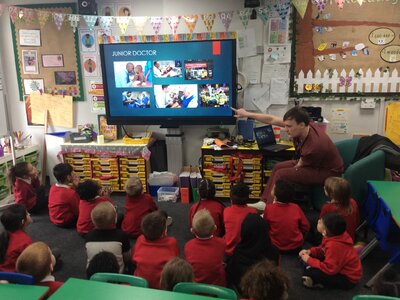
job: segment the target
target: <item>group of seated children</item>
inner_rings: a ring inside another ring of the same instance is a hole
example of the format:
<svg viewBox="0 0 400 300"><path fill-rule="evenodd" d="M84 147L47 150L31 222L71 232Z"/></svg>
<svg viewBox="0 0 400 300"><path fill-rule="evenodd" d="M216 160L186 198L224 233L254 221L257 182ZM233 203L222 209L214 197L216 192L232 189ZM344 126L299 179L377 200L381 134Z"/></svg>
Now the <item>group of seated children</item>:
<svg viewBox="0 0 400 300"><path fill-rule="evenodd" d="M298 253L305 266L302 282L307 287L323 286L350 289L360 281L362 274L361 262L353 246L353 239L359 220L357 204L351 197L349 184L343 178L327 178L324 190L331 200L322 209L316 230L323 236L321 245L302 251L305 234L310 230L310 225L299 206L293 203L293 186L286 182L278 180L272 191L274 202L266 206L263 217L254 209L247 206L250 190L245 183L236 183L231 190L231 206L227 207L215 198L215 185L211 180L203 179L199 187L200 200L190 208L189 223L193 238L184 245L184 259L179 258L180 252L176 238L167 235L167 214L158 209L151 196L144 193L139 177L131 177L126 185L125 213L120 230L117 224L118 216L113 201L109 198L110 190L101 188L95 181L87 180L81 183L73 174L71 166L62 162L54 168L54 174L58 182L51 187L48 207L50 219L55 225L63 227L76 227L79 234L85 238L87 255L87 278L98 271L123 272L146 278L150 288L172 289L176 282L191 281L232 287L244 296L253 299L262 299L266 296L278 299L287 299L288 279L280 269L280 253ZM50 286L53 292L59 285L51 275L54 265L54 260L50 249L43 243L33 243L23 229L32 222L29 213L22 204L16 204L7 209L0 218L4 228L0 236L0 271L18 271L33 275L38 284ZM18 202L32 208L36 206L34 185L37 175L30 164L25 165L23 173L19 171L18 163L11 172L15 190L26 184L29 188L29 198L19 197ZM129 238L137 239L135 245L131 249Z"/></svg>

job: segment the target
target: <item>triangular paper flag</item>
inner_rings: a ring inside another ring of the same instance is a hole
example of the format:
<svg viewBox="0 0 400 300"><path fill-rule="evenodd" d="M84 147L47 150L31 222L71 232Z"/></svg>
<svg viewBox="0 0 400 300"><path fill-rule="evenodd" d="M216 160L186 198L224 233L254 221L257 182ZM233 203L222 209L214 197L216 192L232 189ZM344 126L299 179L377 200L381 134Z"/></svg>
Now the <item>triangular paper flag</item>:
<svg viewBox="0 0 400 300"><path fill-rule="evenodd" d="M99 24L101 28L107 36L110 36L111 34L111 26L113 22L113 17L111 16L102 16L100 17L99 18Z"/></svg>
<svg viewBox="0 0 400 300"><path fill-rule="evenodd" d="M90 30L92 31L93 30L97 20L97 16L87 15L83 15L83 17L89 29Z"/></svg>
<svg viewBox="0 0 400 300"><path fill-rule="evenodd" d="M24 8L23 10L24 14L24 18L25 22L29 23L33 23L31 22L36 21L36 15L35 10L31 9Z"/></svg>
<svg viewBox="0 0 400 300"><path fill-rule="evenodd" d="M56 26L58 30L60 30L63 24L65 16L65 14L61 13L53 13L53 18Z"/></svg>
<svg viewBox="0 0 400 300"><path fill-rule="evenodd" d="M171 17L166 17L168 23L174 35L175 35L181 18L181 16L169 16Z"/></svg>
<svg viewBox="0 0 400 300"><path fill-rule="evenodd" d="M188 16L183 16L183 20L184 19L186 24L188 28L190 33L192 34L194 30L197 23L198 17L198 15L192 15Z"/></svg>
<svg viewBox="0 0 400 300"><path fill-rule="evenodd" d="M287 16L290 9L290 0L285 0L279 3L274 4L274 7L276 11L282 20L286 19Z"/></svg>
<svg viewBox="0 0 400 300"><path fill-rule="evenodd" d="M301 17L301 18L305 18L304 17L308 4L309 0L292 0L292 2L293 6L294 6Z"/></svg>
<svg viewBox="0 0 400 300"><path fill-rule="evenodd" d="M51 13L48 11L40 10L38 10L36 11L38 19L40 26L40 27L44 27L47 22L49 18Z"/></svg>
<svg viewBox="0 0 400 300"><path fill-rule="evenodd" d="M68 14L68 19L72 28L72 30L75 34L77 28L79 24L80 16L75 14L70 14L69 16Z"/></svg>
<svg viewBox="0 0 400 300"><path fill-rule="evenodd" d="M201 15L203 21L206 27L208 32L212 31L212 30L214 23L216 15L215 13L208 13L210 14L205 14Z"/></svg>
<svg viewBox="0 0 400 300"><path fill-rule="evenodd" d="M325 8L326 4L326 0L311 0L313 5L317 6L318 14L321 14Z"/></svg>
<svg viewBox="0 0 400 300"><path fill-rule="evenodd" d="M362 3L363 5L364 0L357 0L357 1L361 7Z"/></svg>
<svg viewBox="0 0 400 300"><path fill-rule="evenodd" d="M238 14L241 21L245 29L246 28L247 28L250 16L252 12L252 9L248 8L244 8L246 9L240 10L239 9Z"/></svg>
<svg viewBox="0 0 400 300"><path fill-rule="evenodd" d="M150 22L155 33L156 34L158 34L160 30L163 19L163 17L150 17Z"/></svg>
<svg viewBox="0 0 400 300"><path fill-rule="evenodd" d="M146 17L133 17L133 22L136 29L139 33L141 35L142 35L144 27L147 21L148 17L144 16Z"/></svg>
<svg viewBox="0 0 400 300"><path fill-rule="evenodd" d="M12 22L12 23L16 23L15 22L19 15L19 8L14 6L9 6L8 11L9 9L9 15Z"/></svg>
<svg viewBox="0 0 400 300"><path fill-rule="evenodd" d="M337 6L341 9L343 9L344 5L344 0L336 0L336 2Z"/></svg>
<svg viewBox="0 0 400 300"><path fill-rule="evenodd" d="M270 5L265 6L267 7L261 8L257 8L256 10L258 15L264 24L267 24L268 20L269 20L271 11L272 9Z"/></svg>
<svg viewBox="0 0 400 300"><path fill-rule="evenodd" d="M118 24L120 29L121 35L125 35L127 29L129 24L129 22L131 18L129 17L116 17L117 24Z"/></svg>
<svg viewBox="0 0 400 300"><path fill-rule="evenodd" d="M218 12L218 14L225 28L225 31L228 31L233 17L233 11L226 11L222 12Z"/></svg>

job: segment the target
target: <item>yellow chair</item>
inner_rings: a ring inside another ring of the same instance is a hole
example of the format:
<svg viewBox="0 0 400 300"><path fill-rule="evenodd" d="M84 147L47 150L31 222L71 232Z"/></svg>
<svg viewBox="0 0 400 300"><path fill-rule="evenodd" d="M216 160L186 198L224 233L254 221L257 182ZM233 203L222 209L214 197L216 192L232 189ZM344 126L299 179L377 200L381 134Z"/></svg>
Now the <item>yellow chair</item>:
<svg viewBox="0 0 400 300"><path fill-rule="evenodd" d="M353 297L352 300L395 300L400 298L388 296L374 295L357 295Z"/></svg>
<svg viewBox="0 0 400 300"><path fill-rule="evenodd" d="M234 290L227 288L219 286L208 284L198 283L186 282L182 282L175 285L173 289L173 293L174 292L189 294L197 294L208 295L213 296L217 298L231 300L238 300L237 295Z"/></svg>
<svg viewBox="0 0 400 300"><path fill-rule="evenodd" d="M118 283L126 283L132 286L148 288L148 284L147 280L141 277L130 275L121 274L113 273L96 273L91 276L90 280L105 282Z"/></svg>

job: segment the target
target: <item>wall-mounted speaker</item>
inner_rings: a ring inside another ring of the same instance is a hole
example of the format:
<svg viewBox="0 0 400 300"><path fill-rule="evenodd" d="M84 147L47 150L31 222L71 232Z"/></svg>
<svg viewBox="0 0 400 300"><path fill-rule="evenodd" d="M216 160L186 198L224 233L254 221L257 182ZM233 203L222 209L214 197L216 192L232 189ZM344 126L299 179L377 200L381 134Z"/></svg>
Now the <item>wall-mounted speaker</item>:
<svg viewBox="0 0 400 300"><path fill-rule="evenodd" d="M98 14L97 9L97 4L95 0L78 0L78 12L79 14L88 15L96 15Z"/></svg>

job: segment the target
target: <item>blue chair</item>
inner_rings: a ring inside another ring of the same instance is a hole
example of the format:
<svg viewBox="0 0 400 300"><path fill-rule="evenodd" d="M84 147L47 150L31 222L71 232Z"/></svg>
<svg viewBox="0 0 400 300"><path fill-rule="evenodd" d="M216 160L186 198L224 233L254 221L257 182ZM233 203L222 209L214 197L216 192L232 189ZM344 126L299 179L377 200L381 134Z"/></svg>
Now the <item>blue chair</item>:
<svg viewBox="0 0 400 300"><path fill-rule="evenodd" d="M218 298L223 299L232 300L236 300L238 299L237 295L234 290L227 288L215 285L199 283L187 282L182 282L176 284L173 289L173 293L174 292L189 294L198 294L207 295Z"/></svg>
<svg viewBox="0 0 400 300"><path fill-rule="evenodd" d="M374 295L357 295L353 297L352 300L393 300L398 299L400 298L388 296Z"/></svg>
<svg viewBox="0 0 400 300"><path fill-rule="evenodd" d="M0 272L0 280L5 280L9 282L10 283L20 284L29 285L33 285L35 282L34 277L30 275L20 273L10 272Z"/></svg>
<svg viewBox="0 0 400 300"><path fill-rule="evenodd" d="M147 280L141 277L130 275L121 274L113 273L96 273L91 276L90 280L105 282L118 283L126 283L132 286L148 288L148 284Z"/></svg>

